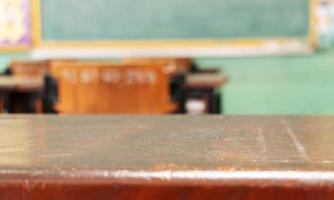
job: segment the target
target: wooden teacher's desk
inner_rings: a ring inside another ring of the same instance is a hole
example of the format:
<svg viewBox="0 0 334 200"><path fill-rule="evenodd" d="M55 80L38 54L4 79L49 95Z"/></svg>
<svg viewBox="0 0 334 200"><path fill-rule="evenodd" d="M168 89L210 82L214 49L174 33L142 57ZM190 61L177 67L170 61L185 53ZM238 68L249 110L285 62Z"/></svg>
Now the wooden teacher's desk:
<svg viewBox="0 0 334 200"><path fill-rule="evenodd" d="M8 112L13 113L35 113L41 106L35 105L40 101L36 101L38 96L42 93L44 85L43 78L33 77L4 76L3 76L0 76L0 97L8 96L7 102L8 102L7 106ZM220 105L221 100L220 99L221 94L216 90L225 83L227 79L226 76L218 74L212 73L199 73L191 74L192 73L185 75L186 97L187 99L191 99L195 98L203 100L207 105L207 113L220 113L221 110ZM113 92L112 90L109 92Z"/></svg>
<svg viewBox="0 0 334 200"><path fill-rule="evenodd" d="M122 116L5 116L0 117L0 199L72 199L160 199L235 199L250 200L257 199L274 200L278 199L305 200L318 199L329 200L334 198L334 117L237 117L203 116L194 117L180 116L144 116L140 117Z"/></svg>

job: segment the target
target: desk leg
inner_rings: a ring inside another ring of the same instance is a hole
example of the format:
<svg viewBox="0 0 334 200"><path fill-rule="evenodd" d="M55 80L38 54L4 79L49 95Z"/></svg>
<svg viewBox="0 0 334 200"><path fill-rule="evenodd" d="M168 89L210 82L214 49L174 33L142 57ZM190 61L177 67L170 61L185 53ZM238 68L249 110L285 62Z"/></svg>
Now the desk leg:
<svg viewBox="0 0 334 200"><path fill-rule="evenodd" d="M220 93L214 89L209 89L211 90L207 90L207 92L206 92L209 97L209 106L210 114L222 114L223 112L222 105L221 101L222 97Z"/></svg>
<svg viewBox="0 0 334 200"><path fill-rule="evenodd" d="M9 113L9 109L10 111L9 106L9 94L8 93L2 96L4 97L2 97L3 103L3 112L5 113Z"/></svg>
<svg viewBox="0 0 334 200"><path fill-rule="evenodd" d="M224 92L223 91L219 91L220 92L217 92L218 97L219 95L219 102L218 102L220 106L220 114L224 114L225 112L225 106L224 108L225 103Z"/></svg>
<svg viewBox="0 0 334 200"><path fill-rule="evenodd" d="M178 114L185 114L186 112L185 106L186 100L186 94L187 90L185 87L185 75L183 74L178 74L170 79L169 82L170 88L170 92L171 100L178 103L178 108L176 112Z"/></svg>
<svg viewBox="0 0 334 200"><path fill-rule="evenodd" d="M210 113L215 114L220 114L224 113L222 111L221 98L221 94L218 92L212 91L210 95L210 101L211 99L210 106Z"/></svg>
<svg viewBox="0 0 334 200"><path fill-rule="evenodd" d="M3 113L4 111L4 103L3 98L0 98L0 113Z"/></svg>

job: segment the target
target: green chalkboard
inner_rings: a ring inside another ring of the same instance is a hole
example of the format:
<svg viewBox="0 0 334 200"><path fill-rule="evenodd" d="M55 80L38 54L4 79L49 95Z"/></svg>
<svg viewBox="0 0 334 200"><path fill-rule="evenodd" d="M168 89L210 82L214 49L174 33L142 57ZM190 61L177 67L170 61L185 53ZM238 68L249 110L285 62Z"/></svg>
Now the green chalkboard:
<svg viewBox="0 0 334 200"><path fill-rule="evenodd" d="M309 0L41 0L42 28L42 39L53 41L78 41L85 40L89 41L98 40L141 40L196 39L217 39L260 38L285 37L304 37L308 35L309 29Z"/></svg>

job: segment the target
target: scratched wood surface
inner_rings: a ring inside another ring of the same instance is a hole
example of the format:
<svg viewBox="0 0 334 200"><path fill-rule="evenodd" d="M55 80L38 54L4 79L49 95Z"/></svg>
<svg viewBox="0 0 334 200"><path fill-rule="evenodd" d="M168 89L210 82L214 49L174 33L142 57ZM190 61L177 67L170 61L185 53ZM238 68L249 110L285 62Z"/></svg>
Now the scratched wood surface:
<svg viewBox="0 0 334 200"><path fill-rule="evenodd" d="M237 117L203 116L192 117L186 116L143 116L139 117L123 116L14 116L3 115L0 119L0 199L250 199L334 199L334 117Z"/></svg>

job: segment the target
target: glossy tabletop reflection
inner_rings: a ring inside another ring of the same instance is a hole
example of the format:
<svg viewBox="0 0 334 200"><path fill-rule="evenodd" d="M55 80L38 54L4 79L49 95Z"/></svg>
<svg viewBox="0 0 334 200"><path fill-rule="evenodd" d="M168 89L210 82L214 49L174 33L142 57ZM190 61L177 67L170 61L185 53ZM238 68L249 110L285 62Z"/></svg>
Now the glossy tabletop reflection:
<svg viewBox="0 0 334 200"><path fill-rule="evenodd" d="M334 117L253 117L190 116L46 116L3 115L0 119L0 179L48 179L71 180L82 179L132 183L187 184L200 184L204 182L208 184L234 184L251 180L263 184L279 184L283 181L297 181L312 185L316 181L327 184L334 184Z"/></svg>

